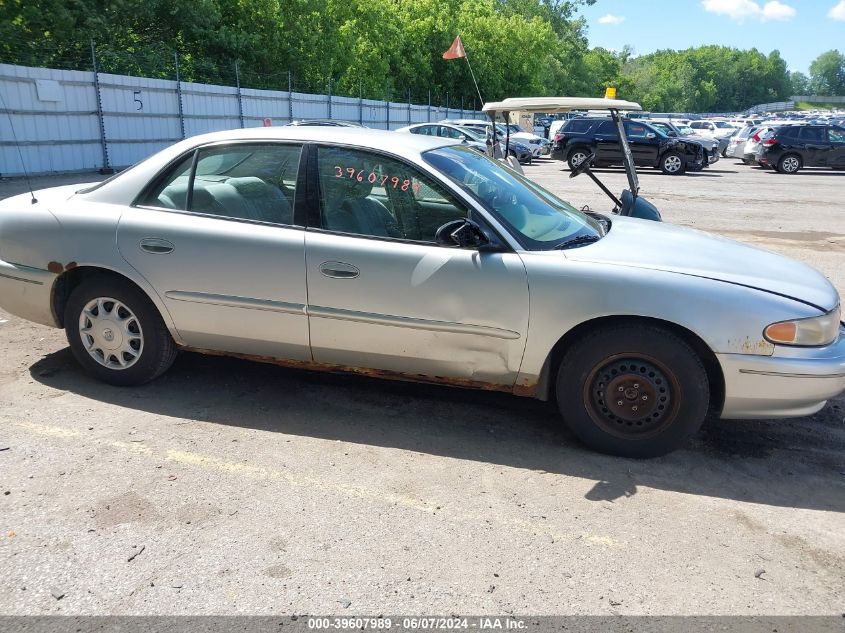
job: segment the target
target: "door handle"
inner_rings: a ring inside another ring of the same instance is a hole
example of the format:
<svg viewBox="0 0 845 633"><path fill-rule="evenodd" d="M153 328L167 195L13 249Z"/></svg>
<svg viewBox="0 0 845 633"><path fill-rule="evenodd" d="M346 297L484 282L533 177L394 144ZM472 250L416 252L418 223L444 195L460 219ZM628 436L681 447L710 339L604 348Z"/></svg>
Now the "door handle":
<svg viewBox="0 0 845 633"><path fill-rule="evenodd" d="M350 279L358 277L360 274L360 270L356 267L348 263L333 261L327 261L320 264L319 269L322 275L332 278L341 279Z"/></svg>
<svg viewBox="0 0 845 633"><path fill-rule="evenodd" d="M144 251L153 254L167 254L172 252L175 247L173 243L167 240L160 238L145 238L140 241L140 248Z"/></svg>

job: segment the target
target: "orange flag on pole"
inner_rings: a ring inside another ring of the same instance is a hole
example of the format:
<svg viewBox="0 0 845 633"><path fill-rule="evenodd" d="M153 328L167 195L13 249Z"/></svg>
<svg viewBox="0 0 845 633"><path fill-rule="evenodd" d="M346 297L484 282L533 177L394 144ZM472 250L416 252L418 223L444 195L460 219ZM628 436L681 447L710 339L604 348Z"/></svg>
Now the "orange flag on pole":
<svg viewBox="0 0 845 633"><path fill-rule="evenodd" d="M442 57L446 60L455 59L459 58L466 57L466 53L462 42L460 36L457 36L450 47L447 51L443 53Z"/></svg>

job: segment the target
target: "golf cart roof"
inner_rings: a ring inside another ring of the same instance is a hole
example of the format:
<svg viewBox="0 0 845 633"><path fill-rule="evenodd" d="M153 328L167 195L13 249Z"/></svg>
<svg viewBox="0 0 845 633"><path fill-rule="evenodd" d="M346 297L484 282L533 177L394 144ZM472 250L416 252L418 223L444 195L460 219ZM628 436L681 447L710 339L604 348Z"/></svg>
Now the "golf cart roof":
<svg viewBox="0 0 845 633"><path fill-rule="evenodd" d="M482 111L487 112L515 111L555 113L575 110L611 110L638 111L643 110L638 103L615 99L580 97L523 97L521 98L509 98L499 102L491 102L484 104Z"/></svg>

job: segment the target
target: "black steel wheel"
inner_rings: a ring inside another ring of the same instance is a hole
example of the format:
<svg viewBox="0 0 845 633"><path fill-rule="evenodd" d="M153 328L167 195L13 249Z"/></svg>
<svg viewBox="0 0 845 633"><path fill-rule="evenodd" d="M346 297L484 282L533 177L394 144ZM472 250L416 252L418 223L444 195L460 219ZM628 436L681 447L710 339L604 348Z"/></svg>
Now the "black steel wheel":
<svg viewBox="0 0 845 633"><path fill-rule="evenodd" d="M682 446L704 421L709 407L709 388L708 377L700 358L687 342L669 330L654 325L624 326L620 325L593 332L570 347L559 365L556 394L560 411L565 422L586 445L601 452L628 457L652 457L662 455Z"/></svg>

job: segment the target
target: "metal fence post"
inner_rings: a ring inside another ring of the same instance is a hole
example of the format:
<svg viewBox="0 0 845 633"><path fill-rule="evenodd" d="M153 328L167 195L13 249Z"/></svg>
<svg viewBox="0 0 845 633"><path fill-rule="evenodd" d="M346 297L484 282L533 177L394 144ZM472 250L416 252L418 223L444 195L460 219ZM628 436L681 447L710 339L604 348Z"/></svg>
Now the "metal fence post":
<svg viewBox="0 0 845 633"><path fill-rule="evenodd" d="M428 94L428 98L427 117L427 121L431 123L431 92L429 89Z"/></svg>
<svg viewBox="0 0 845 633"><path fill-rule="evenodd" d="M175 69L177 89L178 108L178 112L180 127L181 138L185 139L185 128L183 107L179 66L178 51L174 51Z"/></svg>
<svg viewBox="0 0 845 633"><path fill-rule="evenodd" d="M461 114L460 118L463 119L464 117L464 98L462 94L461 99Z"/></svg>
<svg viewBox="0 0 845 633"><path fill-rule="evenodd" d="M239 118L239 123L241 128L244 128L244 119L241 86L239 74L239 61L235 60L235 70L237 90L237 95Z"/></svg>
<svg viewBox="0 0 845 633"><path fill-rule="evenodd" d="M408 125L411 125L412 121L412 113L411 94L411 90L409 87L408 92Z"/></svg>
<svg viewBox="0 0 845 633"><path fill-rule="evenodd" d="M363 125L363 100L362 83L359 79L359 124Z"/></svg>
<svg viewBox="0 0 845 633"><path fill-rule="evenodd" d="M328 110L328 119L332 120L332 80L333 79L329 78L328 83L328 96L327 100Z"/></svg>
<svg viewBox="0 0 845 633"><path fill-rule="evenodd" d="M446 95L446 118L450 118L449 109L449 94L447 90L445 97Z"/></svg>
<svg viewBox="0 0 845 633"><path fill-rule="evenodd" d="M90 44L94 77L94 85L96 97L97 114L98 118L102 156L102 168L98 171L102 174L108 174L113 173L113 169L109 165L108 151L105 130L101 94L98 75L98 68L94 43L92 38Z"/></svg>
<svg viewBox="0 0 845 633"><path fill-rule="evenodd" d="M288 94L289 94L288 98L289 122L293 122L293 107L292 84L292 78L291 71L288 71Z"/></svg>
<svg viewBox="0 0 845 633"><path fill-rule="evenodd" d="M386 129L390 131L390 91L388 87L386 97L387 95L386 104Z"/></svg>

